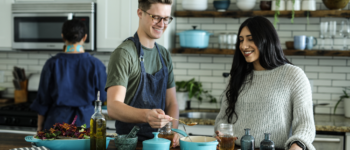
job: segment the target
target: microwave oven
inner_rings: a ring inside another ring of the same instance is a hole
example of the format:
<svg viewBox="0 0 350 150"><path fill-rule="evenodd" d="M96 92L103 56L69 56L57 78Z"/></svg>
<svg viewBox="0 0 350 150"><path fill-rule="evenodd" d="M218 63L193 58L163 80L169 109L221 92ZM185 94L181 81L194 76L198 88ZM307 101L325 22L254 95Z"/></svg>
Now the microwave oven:
<svg viewBox="0 0 350 150"><path fill-rule="evenodd" d="M86 2L84 3L16 3L12 4L13 37L12 44L12 49L27 50L62 50L64 45L63 38L62 40L61 33L63 24L66 20L77 19L81 20L86 26L87 32L88 37L83 46L85 50L96 50L96 4L93 2Z"/></svg>

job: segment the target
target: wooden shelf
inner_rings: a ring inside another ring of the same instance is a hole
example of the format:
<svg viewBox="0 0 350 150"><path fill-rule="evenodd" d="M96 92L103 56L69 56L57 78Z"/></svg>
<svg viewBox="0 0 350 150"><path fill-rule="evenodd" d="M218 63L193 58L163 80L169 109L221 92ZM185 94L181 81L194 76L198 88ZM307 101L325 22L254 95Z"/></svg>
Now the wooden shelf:
<svg viewBox="0 0 350 150"><path fill-rule="evenodd" d="M227 18L233 18L248 17L257 16L274 17L275 11L228 11L224 12L212 11L175 11L175 17L206 17ZM315 11L295 11L295 17L307 17L308 12L309 13L309 17L339 17L350 18L350 10L319 10ZM280 13L279 17L284 17L291 18L292 11L280 11Z"/></svg>
<svg viewBox="0 0 350 150"><path fill-rule="evenodd" d="M350 57L350 51L331 50L284 50L284 54L287 55L307 56L345 56ZM233 55L235 52L235 50L227 49L199 49L181 48L177 48L172 50L172 53L177 54L209 54L228 55Z"/></svg>

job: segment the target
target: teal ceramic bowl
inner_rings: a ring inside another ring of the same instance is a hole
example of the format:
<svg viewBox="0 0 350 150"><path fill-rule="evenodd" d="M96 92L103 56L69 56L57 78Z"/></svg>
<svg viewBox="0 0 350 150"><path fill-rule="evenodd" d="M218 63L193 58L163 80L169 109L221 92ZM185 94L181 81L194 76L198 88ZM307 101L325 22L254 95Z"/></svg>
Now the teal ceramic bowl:
<svg viewBox="0 0 350 150"><path fill-rule="evenodd" d="M90 148L90 139L68 139L70 140L65 139L47 140L45 140L37 139L32 136L26 136L25 139L28 142L32 142L36 144L36 146L44 146L49 149L52 150L89 150ZM107 148L110 141L111 140L115 138L106 137L106 148Z"/></svg>
<svg viewBox="0 0 350 150"><path fill-rule="evenodd" d="M137 145L138 138L137 136L133 138L127 138L127 139L124 137L128 135L119 135L115 138L115 142L114 142L117 149L118 150L135 150Z"/></svg>

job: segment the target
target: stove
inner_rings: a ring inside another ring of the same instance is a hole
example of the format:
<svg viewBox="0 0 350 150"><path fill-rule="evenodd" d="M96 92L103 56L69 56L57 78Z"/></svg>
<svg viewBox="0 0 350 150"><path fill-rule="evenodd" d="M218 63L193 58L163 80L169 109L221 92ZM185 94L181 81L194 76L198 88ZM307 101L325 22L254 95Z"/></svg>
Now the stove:
<svg viewBox="0 0 350 150"><path fill-rule="evenodd" d="M0 125L15 126L35 127L37 126L37 114L36 112L31 110L30 107L31 103L29 102L25 102L27 103L21 103L8 105L6 106L0 107Z"/></svg>

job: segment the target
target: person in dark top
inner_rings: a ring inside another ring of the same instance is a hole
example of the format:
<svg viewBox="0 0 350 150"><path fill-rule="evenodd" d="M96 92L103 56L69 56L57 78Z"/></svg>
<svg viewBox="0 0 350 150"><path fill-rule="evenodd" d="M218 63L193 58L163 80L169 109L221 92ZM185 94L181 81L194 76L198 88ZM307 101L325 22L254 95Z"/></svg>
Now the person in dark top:
<svg viewBox="0 0 350 150"><path fill-rule="evenodd" d="M76 126L80 126L84 124L88 127L90 127L90 119L94 112L93 102L97 99L97 94L100 90L100 98L103 103L106 99L106 93L104 89L107 77L106 72L106 68L102 62L84 51L83 44L87 37L85 24L78 20L67 20L62 27L62 37L65 43L64 49L64 53L59 53L47 60L42 70L37 97L31 105L30 108L38 113L37 131L40 131L46 129L50 129L56 123L71 123L77 114Z"/></svg>

